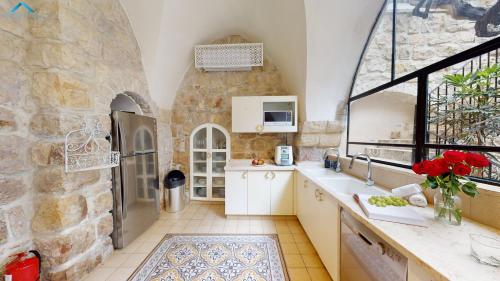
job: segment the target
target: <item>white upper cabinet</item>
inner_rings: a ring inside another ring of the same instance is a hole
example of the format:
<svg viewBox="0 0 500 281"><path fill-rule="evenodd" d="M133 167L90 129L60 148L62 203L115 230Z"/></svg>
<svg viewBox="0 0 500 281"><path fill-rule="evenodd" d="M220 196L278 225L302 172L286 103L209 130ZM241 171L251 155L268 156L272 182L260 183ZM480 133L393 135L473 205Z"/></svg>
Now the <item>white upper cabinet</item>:
<svg viewBox="0 0 500 281"><path fill-rule="evenodd" d="M232 97L232 132L237 133L266 133L289 132L297 132L298 113L297 106L297 96L247 96L243 97Z"/></svg>
<svg viewBox="0 0 500 281"><path fill-rule="evenodd" d="M261 132L263 129L263 115L262 104L261 100L255 97L232 97L232 131L240 133L243 132Z"/></svg>

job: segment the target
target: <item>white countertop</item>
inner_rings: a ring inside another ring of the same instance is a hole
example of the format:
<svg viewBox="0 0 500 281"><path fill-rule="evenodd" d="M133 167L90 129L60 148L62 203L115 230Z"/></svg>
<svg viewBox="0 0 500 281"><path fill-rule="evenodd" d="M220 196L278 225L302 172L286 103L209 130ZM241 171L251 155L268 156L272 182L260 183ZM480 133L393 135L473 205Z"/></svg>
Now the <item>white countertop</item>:
<svg viewBox="0 0 500 281"><path fill-rule="evenodd" d="M288 166L279 166L275 164L267 163L262 166L253 166L251 163L252 159L236 160L231 159L227 165L225 167L225 171L291 171L295 170L296 165Z"/></svg>
<svg viewBox="0 0 500 281"><path fill-rule="evenodd" d="M325 170L318 165L300 164L294 168L323 189L331 196L338 201L343 208L348 211L358 220L418 265L428 270L431 275L437 280L468 281L500 281L500 268L479 264L470 254L470 241L469 234L474 233L483 234L487 236L500 238L500 230L495 229L464 218L460 226L446 225L433 219L433 210L430 206L426 208L412 207L428 221L428 227L421 227L377 220L368 219L360 207L351 196L338 192L333 188L324 184L317 180L318 176L313 176L312 169ZM338 177L353 177L342 173Z"/></svg>

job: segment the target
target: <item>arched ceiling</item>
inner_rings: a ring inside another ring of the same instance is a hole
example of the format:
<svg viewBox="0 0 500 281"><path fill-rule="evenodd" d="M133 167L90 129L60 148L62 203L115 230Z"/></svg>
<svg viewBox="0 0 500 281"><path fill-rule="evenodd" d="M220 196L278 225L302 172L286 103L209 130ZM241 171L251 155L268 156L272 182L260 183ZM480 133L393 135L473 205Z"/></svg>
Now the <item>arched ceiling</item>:
<svg viewBox="0 0 500 281"><path fill-rule="evenodd" d="M142 53L144 66L152 97L162 109L170 109L174 100L177 89L187 68L193 61L193 47L232 34L239 34L252 41L264 43L265 54L278 66L290 93L300 97L301 120L330 120L335 118L335 108L338 102L346 96L361 51L381 4L382 0L371 1L357 0L214 0L150 0L146 6L143 1L121 0L123 6L128 15Z"/></svg>

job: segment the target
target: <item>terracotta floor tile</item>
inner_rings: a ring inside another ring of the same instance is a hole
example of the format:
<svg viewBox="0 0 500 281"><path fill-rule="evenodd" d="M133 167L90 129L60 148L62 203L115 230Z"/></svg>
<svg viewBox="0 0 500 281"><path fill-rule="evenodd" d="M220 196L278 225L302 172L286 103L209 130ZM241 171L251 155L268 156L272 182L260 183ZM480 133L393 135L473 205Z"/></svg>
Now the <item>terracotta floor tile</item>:
<svg viewBox="0 0 500 281"><path fill-rule="evenodd" d="M296 243L296 245L298 249L300 254L315 254L316 252L313 246L309 243Z"/></svg>
<svg viewBox="0 0 500 281"><path fill-rule="evenodd" d="M288 271L291 281L311 281L311 280L307 271L305 268L289 268Z"/></svg>
<svg viewBox="0 0 500 281"><path fill-rule="evenodd" d="M291 232L287 225L276 225L276 229L277 233L282 233L287 234L291 233Z"/></svg>
<svg viewBox="0 0 500 281"><path fill-rule="evenodd" d="M107 278L115 271L116 271L116 268L108 268L102 267L100 266L93 270L84 280L85 281L106 281Z"/></svg>
<svg viewBox="0 0 500 281"><path fill-rule="evenodd" d="M283 243L281 244L282 252L285 254L299 254L299 250L296 245L295 243Z"/></svg>
<svg viewBox="0 0 500 281"><path fill-rule="evenodd" d="M280 244L291 280L305 281L330 280L327 272L299 222L294 216L237 216L225 217L223 204L210 204L190 203L182 213L160 213L160 220L137 239L124 249L115 251L111 257L101 266L96 269L85 281L126 280L167 233L202 233L225 234L254 234L271 233L279 235Z"/></svg>
<svg viewBox="0 0 500 281"><path fill-rule="evenodd" d="M293 255L285 254L284 257L287 268L298 267L305 267L305 265L300 255L296 254Z"/></svg>
<svg viewBox="0 0 500 281"><path fill-rule="evenodd" d="M295 243L295 241L292 234L288 234L280 233L282 234L278 234L279 242L282 243Z"/></svg>
<svg viewBox="0 0 500 281"><path fill-rule="evenodd" d="M118 267L125 262L125 260L131 255L127 253L118 253L115 251L116 252L112 254L112 256L103 263L102 267L110 267L114 268Z"/></svg>
<svg viewBox="0 0 500 281"><path fill-rule="evenodd" d="M149 254L145 253L136 253L138 254L133 254L129 255L125 261L120 265L120 267L124 267L126 268L131 267L135 268L138 267L147 256Z"/></svg>
<svg viewBox="0 0 500 281"><path fill-rule="evenodd" d="M313 267L320 268L324 267L324 266L320 259L318 255L314 254L305 254L301 256L303 257L302 258L306 267Z"/></svg>
<svg viewBox="0 0 500 281"><path fill-rule="evenodd" d="M119 268L114 271L106 280L107 281L125 281L135 270L134 266L129 268Z"/></svg>
<svg viewBox="0 0 500 281"><path fill-rule="evenodd" d="M307 270L311 279L311 280L318 281L332 281L332 280L328 272L323 268L307 268Z"/></svg>
<svg viewBox="0 0 500 281"><path fill-rule="evenodd" d="M299 233L301 234L295 233L293 235L294 242L299 243L310 243L310 241L308 237L305 233Z"/></svg>
<svg viewBox="0 0 500 281"><path fill-rule="evenodd" d="M133 252L136 253L144 253L148 254L157 246L159 242L149 241L145 241Z"/></svg>

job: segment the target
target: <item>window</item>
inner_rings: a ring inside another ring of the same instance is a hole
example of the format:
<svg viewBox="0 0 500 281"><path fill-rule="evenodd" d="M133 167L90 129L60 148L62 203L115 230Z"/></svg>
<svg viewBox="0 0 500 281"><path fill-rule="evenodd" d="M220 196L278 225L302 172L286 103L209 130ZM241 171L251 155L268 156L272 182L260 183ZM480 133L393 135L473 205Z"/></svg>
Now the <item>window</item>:
<svg viewBox="0 0 500 281"><path fill-rule="evenodd" d="M366 47L353 82L348 105L348 133L347 154L366 153L377 162L409 168L412 163L431 158L449 149L454 149L479 152L487 156L492 164L474 175L476 180L498 185L500 181L500 114L498 80L500 69L498 57L500 27L494 25L498 22L487 12L496 7L500 9L500 1L447 1L448 5L439 6L440 1L421 0L417 1L399 0L387 2L381 12Z"/></svg>

